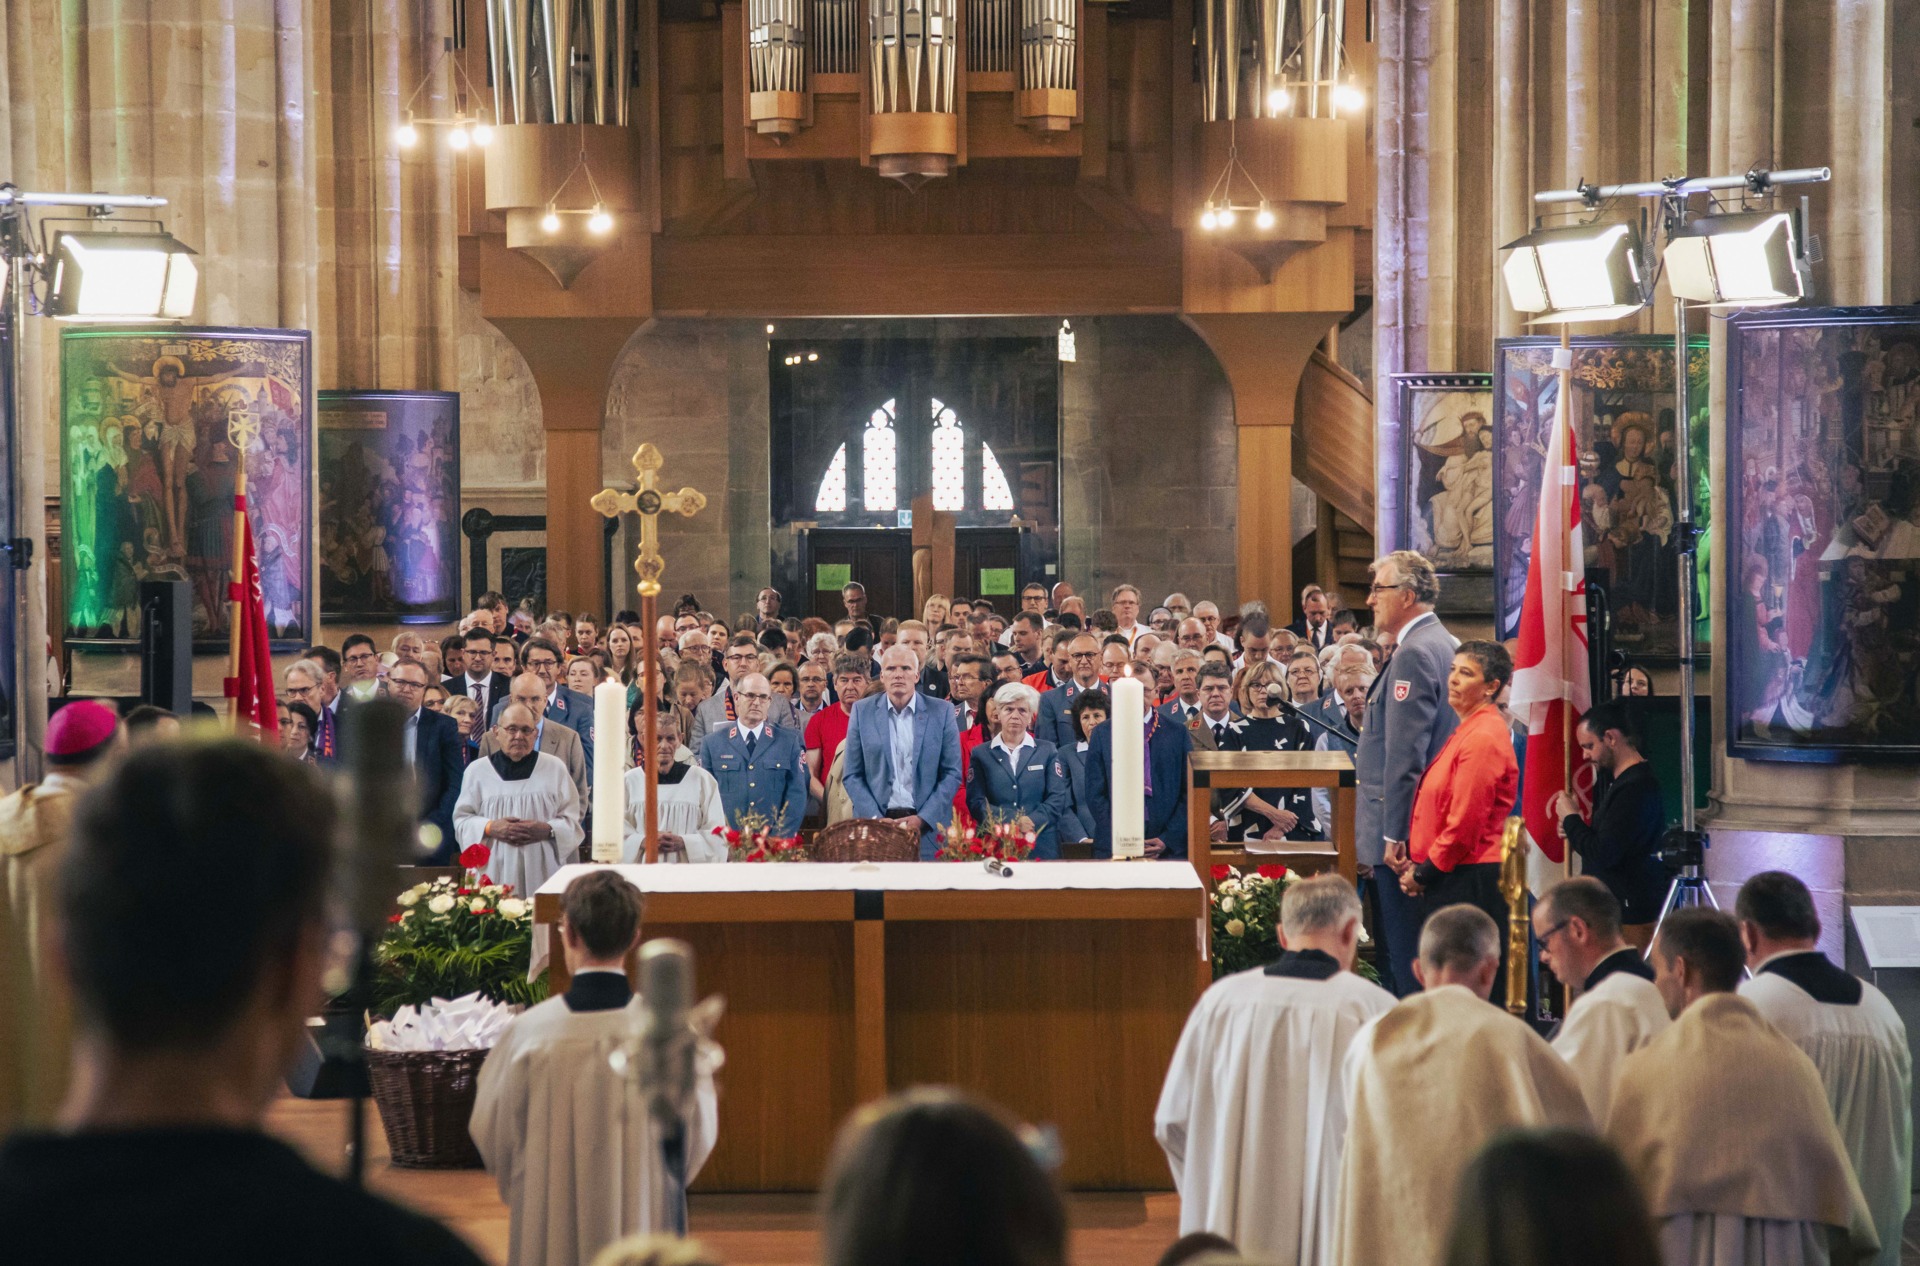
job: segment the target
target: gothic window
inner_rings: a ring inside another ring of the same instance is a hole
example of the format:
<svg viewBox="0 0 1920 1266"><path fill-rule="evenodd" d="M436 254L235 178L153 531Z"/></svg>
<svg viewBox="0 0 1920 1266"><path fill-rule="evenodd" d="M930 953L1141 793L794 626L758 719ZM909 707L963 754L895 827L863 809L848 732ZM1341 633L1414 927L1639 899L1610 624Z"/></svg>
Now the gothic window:
<svg viewBox="0 0 1920 1266"><path fill-rule="evenodd" d="M841 443L820 482L814 504L815 512L844 512L847 506L847 444Z"/></svg>
<svg viewBox="0 0 1920 1266"><path fill-rule="evenodd" d="M897 401L890 399L880 408L875 410L869 419L862 439L863 487L863 507L868 512L891 512L897 510L897 439L894 424Z"/></svg>
<svg viewBox="0 0 1920 1266"><path fill-rule="evenodd" d="M964 428L953 409L936 398L931 401L933 428L931 438L932 499L934 509L942 511L960 511L966 509L966 446Z"/></svg>
<svg viewBox="0 0 1920 1266"><path fill-rule="evenodd" d="M1000 464L995 456L991 446L983 442L981 446L982 462L982 509L989 511L1010 511L1014 509L1014 502L1010 487Z"/></svg>

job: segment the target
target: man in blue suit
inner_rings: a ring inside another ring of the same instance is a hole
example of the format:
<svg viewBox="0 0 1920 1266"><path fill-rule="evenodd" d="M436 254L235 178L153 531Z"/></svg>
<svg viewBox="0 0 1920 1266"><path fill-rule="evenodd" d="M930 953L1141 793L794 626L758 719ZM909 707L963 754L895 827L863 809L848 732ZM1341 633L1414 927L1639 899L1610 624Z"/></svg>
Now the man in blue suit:
<svg viewBox="0 0 1920 1266"><path fill-rule="evenodd" d="M548 638L534 637L527 642L522 653L526 670L538 676L547 686L548 696L544 719L573 731L580 740L587 767L591 769L594 757L593 704L591 697L567 687L561 677L562 656L558 647ZM499 713L508 700L504 696L494 708L491 723L497 724Z"/></svg>
<svg viewBox="0 0 1920 1266"><path fill-rule="evenodd" d="M1068 773L1053 743L1029 735L1031 720L1038 707L1039 693L1018 681L1002 685L993 697L998 705L999 732L990 742L978 744L972 749L970 775L966 781L968 811L976 824L1025 821L1036 836L1032 856L1037 859L1059 858L1058 822L1078 841L1077 817L1072 814Z"/></svg>
<svg viewBox="0 0 1920 1266"><path fill-rule="evenodd" d="M1066 684L1046 692L1042 697L1039 718L1035 727L1037 737L1048 741L1061 748L1072 748L1080 737L1074 733L1071 712L1073 702L1083 690L1096 687L1100 681L1100 642L1091 634L1081 634L1073 639L1069 648L1069 669L1071 676Z"/></svg>
<svg viewBox="0 0 1920 1266"><path fill-rule="evenodd" d="M1191 743L1187 729L1151 711L1147 712L1146 759L1149 784L1145 801L1145 844L1147 857L1186 858L1188 849L1186 790L1187 764ZM1092 731L1084 763L1094 815L1093 857L1112 857L1112 719Z"/></svg>
<svg viewBox="0 0 1920 1266"><path fill-rule="evenodd" d="M411 659L398 662L389 670L388 691L392 699L413 710L406 724L405 750L419 789L419 822L437 827L441 838L433 851L419 860L422 865L452 865L457 849L451 817L460 792L465 766L462 750L464 739L453 717L425 709L422 705L429 677L424 666Z"/></svg>
<svg viewBox="0 0 1920 1266"><path fill-rule="evenodd" d="M843 769L844 784L857 818L891 818L920 834L922 860L932 860L952 814L954 798L961 781L958 731L953 707L919 692L920 664L912 649L896 644L881 659L881 691L856 702L850 714Z"/></svg>
<svg viewBox="0 0 1920 1266"><path fill-rule="evenodd" d="M773 692L766 677L754 672L737 683L734 694L737 710L736 720L726 728L712 732L700 743L699 764L719 782L722 805L729 824L738 828L750 818L758 818L778 835L789 836L798 833L806 812L809 780L799 735L793 728L768 725L767 716Z"/></svg>

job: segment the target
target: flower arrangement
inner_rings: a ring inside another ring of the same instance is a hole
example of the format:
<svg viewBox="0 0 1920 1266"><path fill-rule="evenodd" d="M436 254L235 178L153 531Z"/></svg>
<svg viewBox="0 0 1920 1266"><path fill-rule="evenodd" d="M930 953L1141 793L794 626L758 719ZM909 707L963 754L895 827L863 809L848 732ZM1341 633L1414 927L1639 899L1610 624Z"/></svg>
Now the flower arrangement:
<svg viewBox="0 0 1920 1266"><path fill-rule="evenodd" d="M399 895L385 936L374 949L373 1011L390 1019L401 1006L423 1006L435 998L457 998L474 992L505 1005L530 1005L546 997L546 980L528 981L533 931L531 902L513 894L511 886L495 884L484 873L472 874L486 864L485 846L475 844L461 855L471 879L443 878L413 886Z"/></svg>
<svg viewBox="0 0 1920 1266"><path fill-rule="evenodd" d="M725 839L729 847L729 860L735 862L803 862L811 859L799 833L788 836L779 833L777 826L756 813L748 813L741 816L736 826L715 829L715 834Z"/></svg>
<svg viewBox="0 0 1920 1266"><path fill-rule="evenodd" d="M1213 979L1276 962L1283 952L1277 937L1281 904L1286 888L1300 878L1280 864L1262 864L1248 875L1229 865L1213 865L1211 875L1215 886L1209 897ZM1366 959L1355 959L1354 973L1379 984L1378 973ZM1363 945L1369 940L1363 926L1360 935Z"/></svg>
<svg viewBox="0 0 1920 1266"><path fill-rule="evenodd" d="M998 820L990 817L986 822L963 827L957 821L950 822L935 857L936 861L961 862L995 859L1006 861L1022 861L1030 857L1035 847L1036 833L1030 829L1021 829L1016 819Z"/></svg>

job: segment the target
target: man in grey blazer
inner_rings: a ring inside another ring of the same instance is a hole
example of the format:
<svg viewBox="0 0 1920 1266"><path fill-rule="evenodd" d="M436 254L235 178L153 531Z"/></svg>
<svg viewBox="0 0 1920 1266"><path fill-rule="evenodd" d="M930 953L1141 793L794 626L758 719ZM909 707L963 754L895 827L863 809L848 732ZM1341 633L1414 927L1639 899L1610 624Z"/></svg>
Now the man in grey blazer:
<svg viewBox="0 0 1920 1266"><path fill-rule="evenodd" d="M696 709L694 717L694 734L687 742L696 752L706 736L731 728L738 717L738 707L732 696L733 687L747 676L761 672L759 644L751 633L734 634L727 647L722 661L728 681ZM794 703L789 696L774 694L767 715L767 723L800 732L802 728Z"/></svg>
<svg viewBox="0 0 1920 1266"><path fill-rule="evenodd" d="M1370 567L1372 582L1368 599L1378 633L1394 635L1396 648L1370 688L1355 761L1358 789L1356 843L1358 864L1375 872L1371 881L1380 910L1383 981L1394 993L1404 996L1419 989L1412 972L1423 912L1419 899L1404 895L1396 878L1409 863L1407 838L1418 781L1458 723L1448 702L1447 682L1457 641L1432 611L1440 590L1432 564L1421 554L1401 549L1376 560Z"/></svg>
<svg viewBox="0 0 1920 1266"><path fill-rule="evenodd" d="M951 815L961 780L959 735L953 706L920 692L919 658L904 644L889 648L881 658L881 690L858 701L850 713L843 768L844 785L857 818L891 818L919 833L921 860L932 860Z"/></svg>

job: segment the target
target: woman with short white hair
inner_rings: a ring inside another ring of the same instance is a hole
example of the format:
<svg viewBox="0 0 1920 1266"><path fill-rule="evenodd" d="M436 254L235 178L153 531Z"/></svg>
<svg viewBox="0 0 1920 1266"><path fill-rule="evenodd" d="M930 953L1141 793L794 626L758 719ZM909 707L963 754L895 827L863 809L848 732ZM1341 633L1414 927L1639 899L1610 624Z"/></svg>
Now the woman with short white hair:
<svg viewBox="0 0 1920 1266"><path fill-rule="evenodd" d="M1051 859L1060 856L1056 824L1068 820L1071 810L1069 776L1053 743L1030 734L1040 701L1038 692L1020 681L1003 684L992 697L996 710L995 738L973 748L966 788L968 812L977 825L1012 823L1021 831L1035 834L1034 859Z"/></svg>

